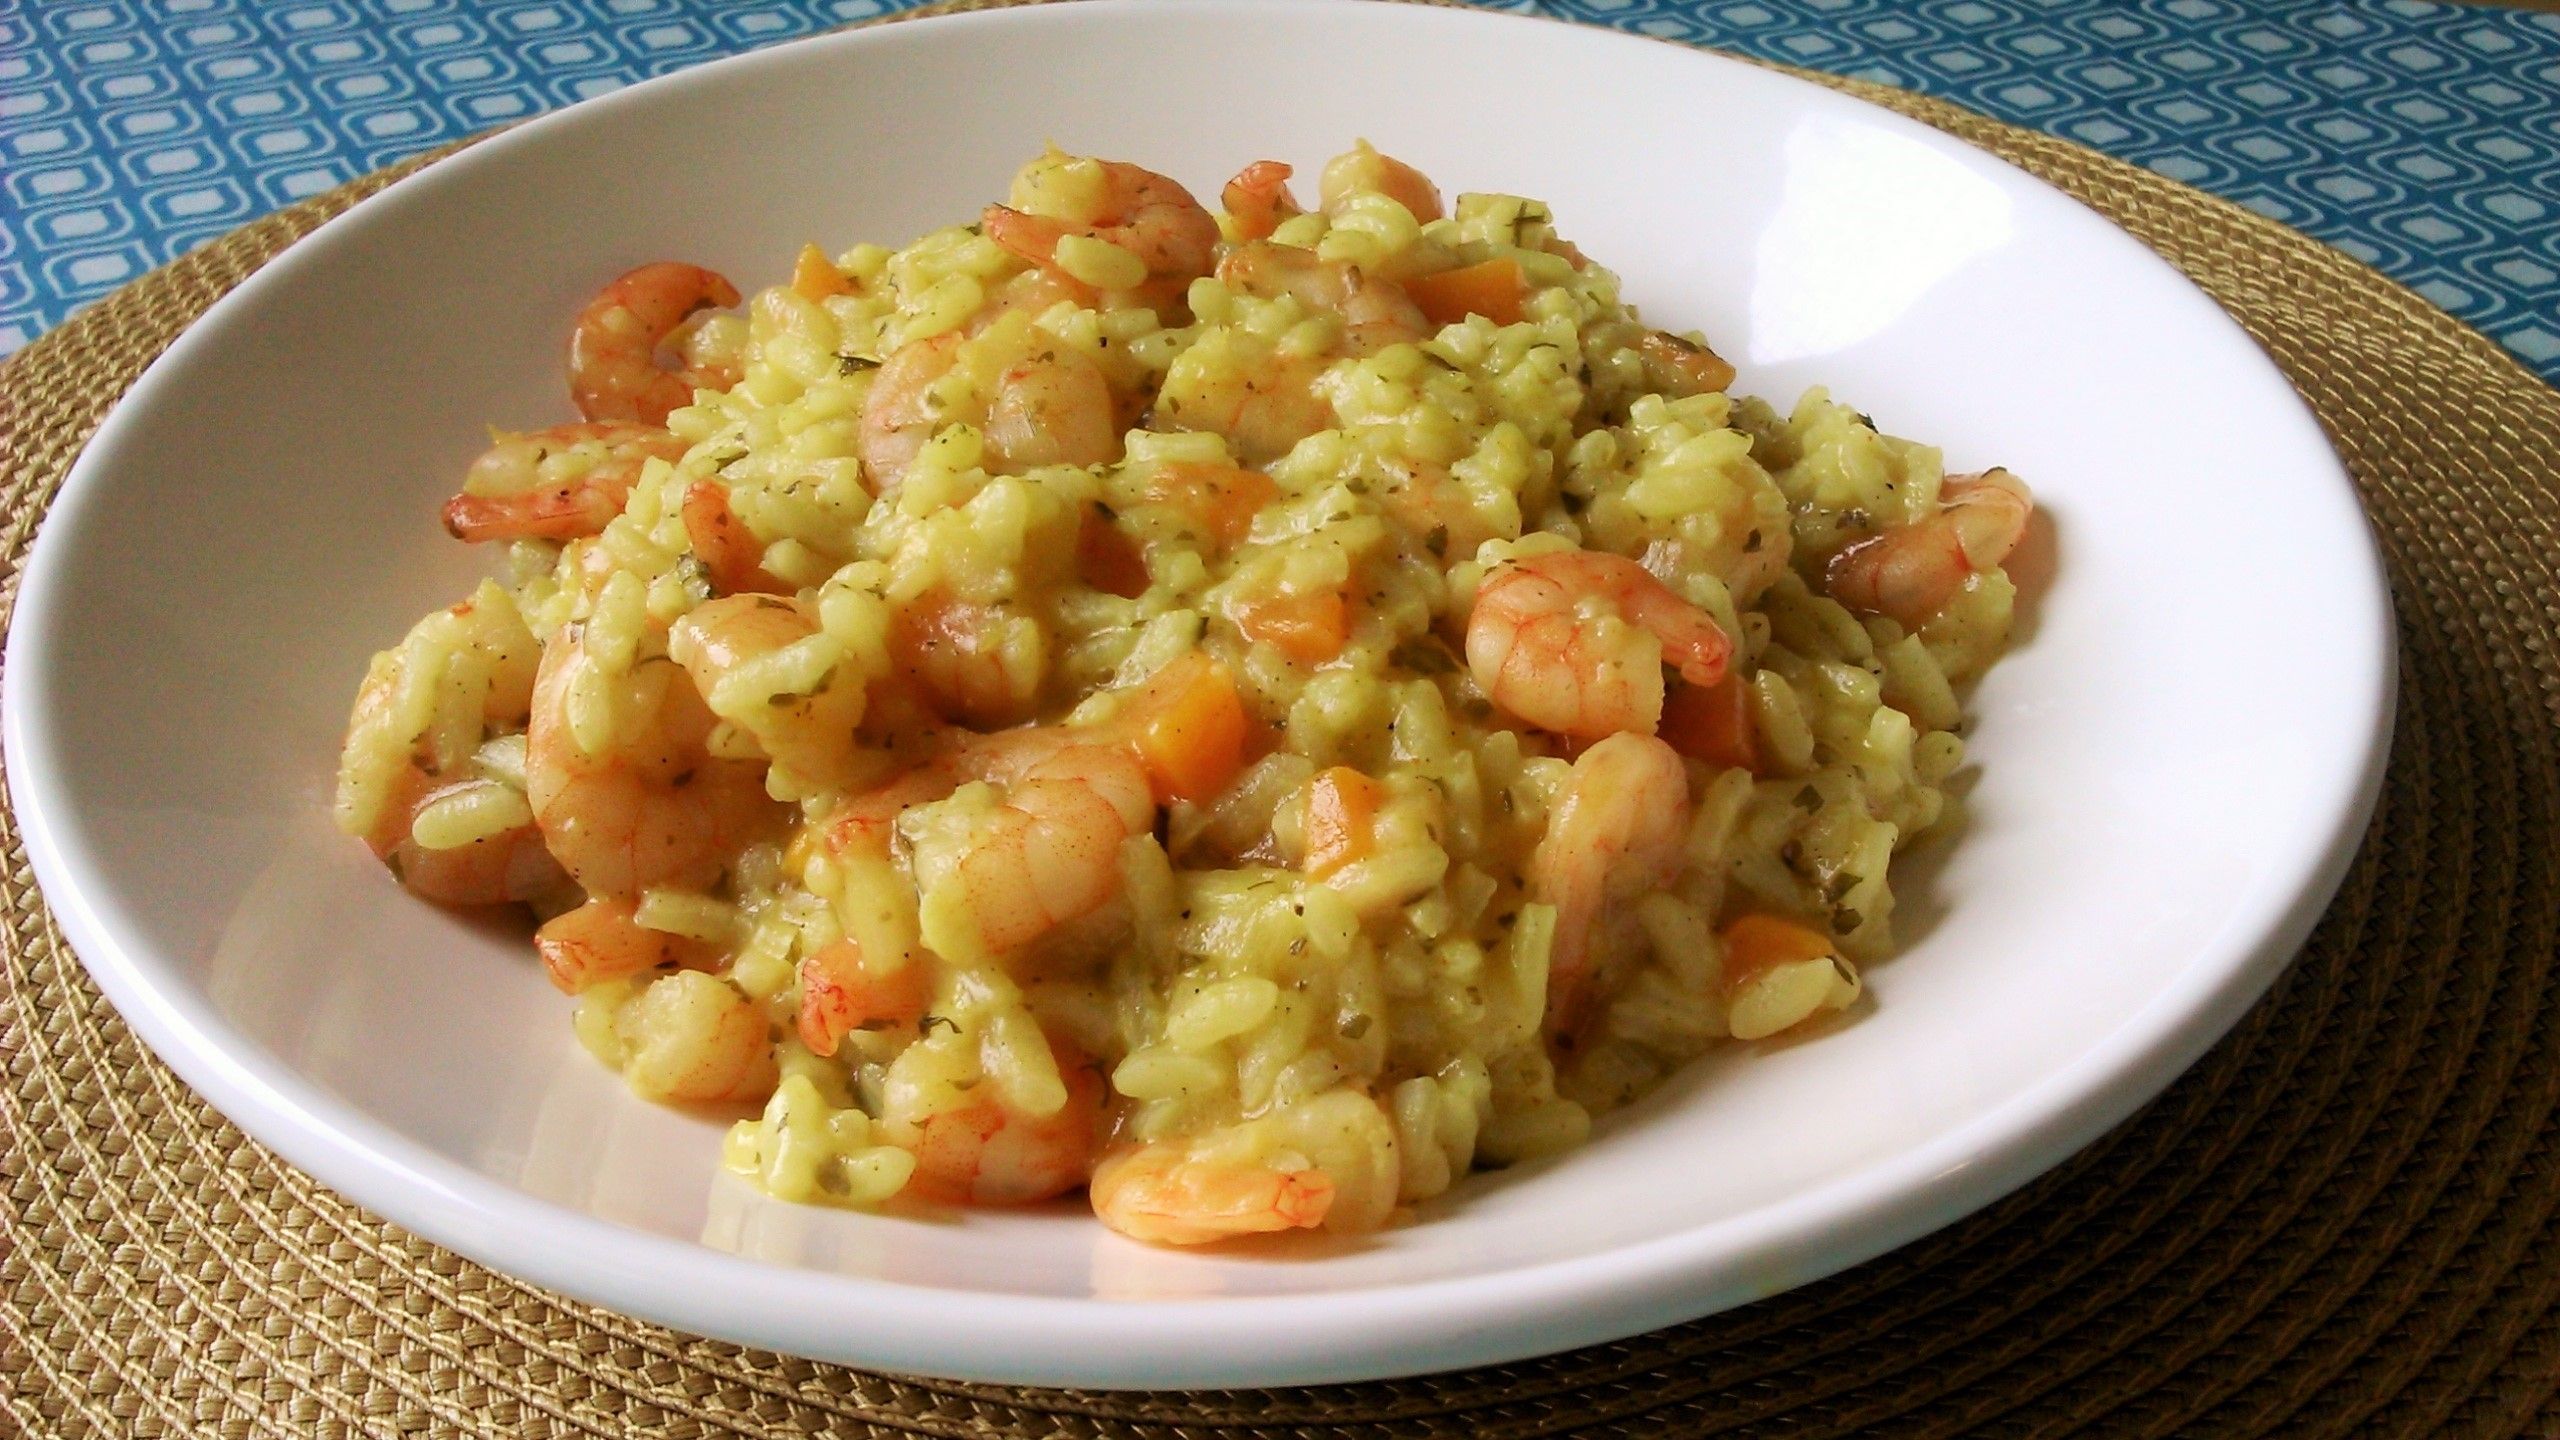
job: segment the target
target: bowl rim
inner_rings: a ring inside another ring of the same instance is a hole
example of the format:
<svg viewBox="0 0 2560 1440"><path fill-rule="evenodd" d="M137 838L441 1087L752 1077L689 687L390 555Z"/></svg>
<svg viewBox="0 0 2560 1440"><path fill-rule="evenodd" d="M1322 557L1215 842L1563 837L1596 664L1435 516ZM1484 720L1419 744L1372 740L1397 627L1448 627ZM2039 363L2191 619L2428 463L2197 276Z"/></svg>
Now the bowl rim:
<svg viewBox="0 0 2560 1440"><path fill-rule="evenodd" d="M2367 519L2362 569L2377 621L2361 638L2375 678L2366 705L2364 762L2321 794L2308 845L2260 893L2288 897L2225 918L2224 938L2079 1057L1971 1120L1775 1205L1591 1254L1454 1277L1292 1295L1107 1301L961 1291L766 1262L639 1230L534 1196L437 1154L321 1090L162 975L169 969L116 910L115 889L64 837L76 800L46 759L58 754L40 638L77 627L57 602L72 544L42 542L85 525L99 470L112 468L130 408L145 407L181 360L214 341L227 315L389 208L611 106L645 105L804 47L910 43L919 30L1083 23L1093 14L1153 11L1180 0L1085 0L928 16L807 38L694 66L532 119L407 176L293 243L213 306L144 371L88 440L49 508L20 581L0 687L9 797L46 902L97 985L155 1054L252 1137L366 1208L474 1261L579 1299L679 1329L824 1360L974 1381L1135 1389L1359 1381L1508 1361L1623 1337L1810 1282L1922 1237L2024 1185L2153 1099L2219 1039L2287 966L2345 876L2380 793L2394 713L2396 644L2385 572ZM2077 208L2136 264L2154 265L2205 328L2249 347L2286 419L2308 431L2350 503L2354 488L2311 411L2252 337L2174 266L2083 203L2022 168L1863 98L1714 50L1540 16L1370 0L1227 0L1254 9L1400 12L1456 27L1558 25L1599 46L1680 45L1703 65L1737 67L1943 153L2000 164L2012 180Z"/></svg>

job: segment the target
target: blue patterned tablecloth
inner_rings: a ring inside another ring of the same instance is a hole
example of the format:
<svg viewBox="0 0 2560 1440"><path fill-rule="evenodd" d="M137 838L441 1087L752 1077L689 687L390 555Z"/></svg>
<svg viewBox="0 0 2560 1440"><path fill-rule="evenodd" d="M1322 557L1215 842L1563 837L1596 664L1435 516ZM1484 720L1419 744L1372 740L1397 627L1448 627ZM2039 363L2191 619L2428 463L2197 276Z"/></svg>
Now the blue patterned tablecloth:
<svg viewBox="0 0 2560 1440"><path fill-rule="evenodd" d="M1510 5L1908 87L2090 145L2247 204L2385 270L2560 381L2560 14L2404 0L1514 0ZM18 348L92 298L254 217L426 147L688 65L904 7L916 0L0 0L0 355Z"/></svg>

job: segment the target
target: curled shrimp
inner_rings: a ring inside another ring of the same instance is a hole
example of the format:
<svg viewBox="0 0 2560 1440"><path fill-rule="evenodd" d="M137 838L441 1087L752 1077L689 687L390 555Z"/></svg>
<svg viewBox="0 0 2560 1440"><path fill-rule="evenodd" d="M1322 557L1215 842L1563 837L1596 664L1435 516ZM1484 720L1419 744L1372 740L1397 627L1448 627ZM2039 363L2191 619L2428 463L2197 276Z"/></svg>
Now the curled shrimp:
<svg viewBox="0 0 2560 1440"><path fill-rule="evenodd" d="M1378 193L1398 202L1419 222L1428 223L1442 217L1441 196L1432 182L1417 169L1378 152L1364 139L1352 150L1330 160L1319 176L1320 205L1329 214L1339 214L1351 197L1361 193Z"/></svg>
<svg viewBox="0 0 2560 1440"><path fill-rule="evenodd" d="M875 956L851 938L818 948L803 958L799 971L802 1000L796 1026L804 1044L821 1057L834 1055L847 1033L875 1022L889 1022L920 1017L925 1001L926 972L911 929L901 936L895 953ZM891 876L894 823L907 809L945 798L966 778L953 757L946 754L840 804L825 822L822 842L838 864L884 883Z"/></svg>
<svg viewBox="0 0 2560 1440"><path fill-rule="evenodd" d="M571 996L604 981L641 975L660 970L713 968L721 958L716 948L698 940L646 928L637 923L634 904L628 899L591 900L546 922L535 933L535 946L552 984Z"/></svg>
<svg viewBox="0 0 2560 1440"><path fill-rule="evenodd" d="M2026 485L2005 469L1995 468L1974 474L1946 478L1940 493L1940 510L1926 518L1856 541L1834 555L1826 568L1824 588L1831 598L1853 611L1888 616L1908 628L1918 628L1954 597L1971 575L1998 567L2022 540L2034 506Z"/></svg>
<svg viewBox="0 0 2560 1440"><path fill-rule="evenodd" d="M1091 1172L1103 1100L1103 1084L1086 1058L1059 1036L1048 1037L1056 1069L1065 1087L1065 1101L1047 1115L1028 1114L1008 1103L995 1086L981 1086L961 1105L931 1108L929 1097L892 1082L884 1101L880 1134L915 1155L917 1164L908 1189L923 1198L946 1203L992 1205L1024 1204L1052 1198L1085 1184Z"/></svg>
<svg viewBox="0 0 2560 1440"><path fill-rule="evenodd" d="M1015 723L1027 718L1037 703L1047 664L1049 637L1037 619L1001 604L963 601L938 588L898 609L889 636L890 651L901 673L928 707L950 721L982 729Z"/></svg>
<svg viewBox="0 0 2560 1440"><path fill-rule="evenodd" d="M461 490L443 508L443 521L449 533L468 542L523 539L571 540L596 535L621 511L647 460L676 461L688 448L682 440L655 424L606 421L559 426L527 433L503 435L467 469Z"/></svg>
<svg viewBox="0 0 2560 1440"><path fill-rule="evenodd" d="M658 350L688 317L704 307L734 307L742 298L734 285L714 271L679 262L655 262L627 272L604 287L579 315L572 335L569 372L573 401L589 421L621 420L660 426L671 411L690 404L696 388L724 389L739 377L726 371L666 370L658 362Z"/></svg>
<svg viewBox="0 0 2560 1440"><path fill-rule="evenodd" d="M1643 894L1668 886L1682 868L1691 807L1687 774L1676 751L1652 735L1620 733L1598 740L1578 758L1529 867L1532 897L1556 908L1556 922L1549 962L1546 1024L1550 1035L1571 1036L1577 1027L1596 941L1612 914Z"/></svg>
<svg viewBox="0 0 2560 1440"><path fill-rule="evenodd" d="M874 494L885 496L897 487L910 463L945 421L930 391L955 363L963 337L953 333L909 343L893 353L877 373L867 394L858 429L857 452Z"/></svg>
<svg viewBox="0 0 2560 1440"><path fill-rule="evenodd" d="M1157 419L1170 428L1221 434L1247 464L1259 464L1284 454L1302 440L1338 423L1332 404L1318 391L1318 383L1336 359L1364 357L1395 343L1416 341L1430 335L1432 328L1401 287L1302 248L1254 240L1234 249L1219 263L1218 278L1236 292L1263 300L1290 299L1312 314L1331 317L1341 327L1332 342L1314 353L1286 349L1256 334L1235 330L1214 330L1179 356L1168 372L1154 408Z"/></svg>
<svg viewBox="0 0 2560 1440"><path fill-rule="evenodd" d="M453 907L523 903L557 892L567 878L544 844L538 829L530 823L514 826L462 845L435 850L416 841L412 828L418 814L431 805L493 783L470 779L439 786L412 765L395 789L380 825L366 836L367 844L410 892L432 902Z"/></svg>
<svg viewBox="0 0 2560 1440"><path fill-rule="evenodd" d="M985 236L1007 251L1044 269L1061 270L1057 253L1060 240L1073 234L1110 243L1136 257L1145 266L1148 289L1174 298L1190 281L1208 273L1221 237L1215 219L1182 185L1166 176L1124 162L1090 161L1099 167L1102 182L1095 211L1077 221L1002 205L988 206L982 217ZM1014 199L1023 200L1042 189L1065 168L1081 162L1053 153L1028 165L1015 182Z"/></svg>
<svg viewBox="0 0 2560 1440"><path fill-rule="evenodd" d="M1090 310L1100 299L1095 289L1066 275L1035 267L998 284L988 295L983 307L963 329L973 335L992 327L1007 315L1016 313L1035 319L1063 303Z"/></svg>
<svg viewBox="0 0 2560 1440"><path fill-rule="evenodd" d="M1114 401L1103 375L1090 361L1073 351L1057 348L1011 363L999 374L984 430L988 449L1003 470L1024 470L1053 465L1088 466L1117 459L1121 439L1114 421Z"/></svg>
<svg viewBox="0 0 2560 1440"><path fill-rule="evenodd" d="M793 588L763 568L761 546L730 504L728 489L715 480L694 480L685 490L679 513L689 542L697 558L703 563L713 590L723 596L743 593L788 594Z"/></svg>
<svg viewBox="0 0 2560 1440"><path fill-rule="evenodd" d="M1022 742L982 748L971 757L972 770L992 784L1001 798L993 810L975 823L953 853L918 856L921 933L925 943L946 956L1003 955L1101 907L1120 892L1120 844L1151 825L1155 811L1154 789L1145 767L1125 745L1089 742L1062 731L1010 732Z"/></svg>
<svg viewBox="0 0 2560 1440"><path fill-rule="evenodd" d="M1241 240L1253 241L1267 238L1282 221L1301 212L1287 185L1293 167L1274 159L1250 163L1225 184L1220 198Z"/></svg>
<svg viewBox="0 0 2560 1440"><path fill-rule="evenodd" d="M1033 343L999 366L978 392L984 407L974 412L950 403L942 383L962 362L987 356L969 353L970 337L952 332L908 343L893 353L874 378L857 429L857 453L876 493L885 494L899 486L908 467L938 431L956 423L978 423L986 442L981 464L993 473L1013 473L1048 465L1093 465L1116 459L1121 446L1114 398L1103 374L1081 354L1056 343Z"/></svg>
<svg viewBox="0 0 2560 1440"><path fill-rule="evenodd" d="M1283 352L1269 340L1241 331L1213 330L1176 358L1158 395L1153 414L1157 428L1220 434L1245 465L1260 465L1288 453L1299 441L1336 425L1338 416L1315 386L1333 362L1327 355Z"/></svg>
<svg viewBox="0 0 2560 1440"><path fill-rule="evenodd" d="M561 889L567 880L544 846L517 785L497 778L478 759L489 737L514 735L526 721L538 665L538 646L505 594L486 581L474 597L427 618L411 633L442 630L441 642L421 648L408 643L373 658L351 712L333 810L341 828L360 837L408 891L437 904L490 905L537 900ZM421 813L450 804L468 807L486 818L522 817L518 823L474 826L477 837L463 844L432 847L416 838ZM414 664L435 664L434 689L440 694L476 695L476 708L450 717L412 711ZM450 659L429 659L450 646Z"/></svg>
<svg viewBox="0 0 2560 1440"><path fill-rule="evenodd" d="M778 1071L763 1009L726 980L692 969L661 974L619 1009L614 1021L626 1084L647 1099L680 1104L732 1105L762 1101L774 1090Z"/></svg>
<svg viewBox="0 0 2560 1440"><path fill-rule="evenodd" d="M847 1033L859 1029L911 1026L919 1022L930 999L926 968L913 957L904 958L895 972L881 973L868 963L858 942L842 938L813 950L801 963L802 1006L796 1024L804 1044L818 1055L833 1056Z"/></svg>
<svg viewBox="0 0 2560 1440"><path fill-rule="evenodd" d="M1337 317L1344 327L1343 340L1335 349L1336 355L1362 357L1394 343L1418 341L1433 333L1433 328L1400 285L1375 278L1345 262L1323 259L1312 250L1260 240L1238 246L1220 261L1216 276L1231 288L1262 299L1293 298L1310 311Z"/></svg>
<svg viewBox="0 0 2560 1440"><path fill-rule="evenodd" d="M1474 678L1494 703L1533 726L1587 740L1629 731L1650 735L1659 723L1664 693L1661 667L1667 660L1691 685L1711 686L1724 676L1732 641L1710 616L1684 600L1633 560L1603 552L1566 549L1513 560L1494 568L1479 586L1466 628L1466 653Z"/></svg>
<svg viewBox="0 0 2560 1440"><path fill-rule="evenodd" d="M669 629L668 653L685 671L714 714L745 732L774 764L793 774L804 787L832 787L850 780L857 762L853 734L865 711L865 686L833 641L823 638L815 606L804 601L759 594L722 596L688 612ZM794 647L814 647L817 653L793 675L776 664L808 656L807 648L787 657L779 654ZM822 665L824 671L812 678L807 673Z"/></svg>
<svg viewBox="0 0 2560 1440"><path fill-rule="evenodd" d="M528 798L547 846L573 879L594 896L632 896L652 886L699 888L716 880L735 851L777 820L777 807L765 794L761 762L713 757L706 745L714 720L685 671L672 661L649 662L600 690L628 689L601 754L582 749L570 712L572 694L596 663L575 630L569 630L546 647L533 697L525 765Z"/></svg>
<svg viewBox="0 0 2560 1440"><path fill-rule="evenodd" d="M1506 529L1497 513L1491 516L1475 502L1447 465L1402 458L1383 460L1383 483L1376 491L1378 503L1416 538L1439 534L1436 542L1447 555L1471 555L1484 541L1506 535L1516 538L1518 526L1514 518Z"/></svg>
<svg viewBox="0 0 2560 1440"><path fill-rule="evenodd" d="M1096 1214L1113 1230L1142 1242L1170 1245L1200 1245L1243 1236L1321 1227L1333 1205L1337 1188L1331 1176L1316 1168L1287 1169L1201 1156L1178 1144L1159 1143L1117 1150L1105 1156L1094 1169L1090 1192Z"/></svg>

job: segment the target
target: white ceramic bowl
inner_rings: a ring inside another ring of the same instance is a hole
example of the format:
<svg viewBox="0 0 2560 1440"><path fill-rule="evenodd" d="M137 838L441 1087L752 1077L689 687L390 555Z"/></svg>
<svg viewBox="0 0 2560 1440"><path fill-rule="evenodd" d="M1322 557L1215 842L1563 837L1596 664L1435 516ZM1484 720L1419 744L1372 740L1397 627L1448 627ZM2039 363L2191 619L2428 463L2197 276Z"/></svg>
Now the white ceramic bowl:
<svg viewBox="0 0 2560 1440"><path fill-rule="evenodd" d="M6 734L10 787L49 900L103 989L155 1050L252 1134L363 1204L473 1258L576 1296L702 1333L824 1358L955 1377L1118 1386L1281 1383L1382 1376L1500 1360L1631 1333L1785 1290L1944 1225L2050 1166L2159 1091L2263 991L2330 895L2368 815L2386 742L2392 670L2386 591L2356 499L2308 413L2242 331L2156 257L2056 191L1924 127L1792 79L1665 44L1494 14L1326 3L1096 3L911 23L770 50L648 84L531 124L390 189L298 245L211 311L145 376L89 445L47 521L8 642ZM566 319L599 281L640 260L683 257L770 284L803 239L897 241L978 208L1045 139L1169 171L1205 194L1244 160L1275 155L1307 167L1365 134L1457 189L1535 193L1661 323L1705 328L1752 389L1784 402L1820 382L1969 468L1998 461L2029 477L2053 522L2030 633L1976 697L1974 824L1912 897L1909 951L1875 971L1873 1011L1815 1043L1732 1051L1699 1064L1562 1162L1471 1182L1412 1224L1359 1245L1269 1258L1159 1253L1110 1236L1075 1207L935 1223L772 1204L718 1173L716 1124L640 1104L579 1050L521 935L414 904L324 816L336 744L364 657L479 576L490 557L442 538L433 515L489 423L565 420L559 357Z"/></svg>

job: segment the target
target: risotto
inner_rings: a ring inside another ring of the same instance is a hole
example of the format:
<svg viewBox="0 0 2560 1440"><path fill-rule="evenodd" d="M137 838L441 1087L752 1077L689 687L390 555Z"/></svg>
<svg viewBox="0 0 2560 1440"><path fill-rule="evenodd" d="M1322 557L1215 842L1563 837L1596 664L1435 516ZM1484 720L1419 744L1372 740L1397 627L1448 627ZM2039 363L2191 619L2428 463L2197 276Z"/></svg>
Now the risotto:
<svg viewBox="0 0 2560 1440"><path fill-rule="evenodd" d="M712 271L668 261L614 280L574 322L568 378L583 423L496 437L444 510L453 536L501 547L504 572L373 659L355 700L335 812L415 895L446 905L524 905L582 1043L645 1098L731 1111L726 1164L779 1198L855 1206L1029 1203L1081 1190L1116 1232L1181 1245L1298 1229L1373 1231L1470 1173L1570 1149L1593 1123L1708 1047L1822 1025L1860 1002L1860 965L1892 949L1894 853L1952 818L1961 688L2002 650L2015 592L2000 566L2029 521L2028 491L2001 469L1963 475L1816 389L1787 412L1728 392L1734 373L1701 339L1651 328L1533 199L1458 195L1363 144L1323 168L1313 210L1292 199L1286 164L1248 165L1211 210L1163 175L1052 151L1017 174L1007 203L900 248L804 249L788 281L746 297Z"/></svg>

